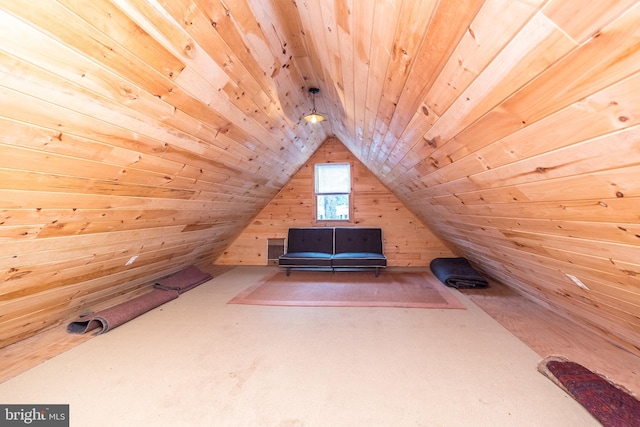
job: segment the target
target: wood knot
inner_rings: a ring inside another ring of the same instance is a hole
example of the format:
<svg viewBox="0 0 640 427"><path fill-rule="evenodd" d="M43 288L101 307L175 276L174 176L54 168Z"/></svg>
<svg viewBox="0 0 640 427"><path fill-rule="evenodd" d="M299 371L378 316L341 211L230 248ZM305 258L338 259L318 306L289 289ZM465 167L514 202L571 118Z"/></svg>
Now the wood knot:
<svg viewBox="0 0 640 427"><path fill-rule="evenodd" d="M435 138L431 139L425 139L425 143L429 146L433 148L437 148L437 143L435 139Z"/></svg>
<svg viewBox="0 0 640 427"><path fill-rule="evenodd" d="M192 58L195 56L195 46L191 43L187 43L184 47L184 52L187 57Z"/></svg>
<svg viewBox="0 0 640 427"><path fill-rule="evenodd" d="M542 173L546 172L547 170L547 168L543 167L537 167L536 170L537 172Z"/></svg>
<svg viewBox="0 0 640 427"><path fill-rule="evenodd" d="M426 106L422 106L422 111L425 116L429 116L429 112Z"/></svg>
<svg viewBox="0 0 640 427"><path fill-rule="evenodd" d="M622 192L618 191L616 193L616 197L621 198L625 197L624 196L624 194Z"/></svg>

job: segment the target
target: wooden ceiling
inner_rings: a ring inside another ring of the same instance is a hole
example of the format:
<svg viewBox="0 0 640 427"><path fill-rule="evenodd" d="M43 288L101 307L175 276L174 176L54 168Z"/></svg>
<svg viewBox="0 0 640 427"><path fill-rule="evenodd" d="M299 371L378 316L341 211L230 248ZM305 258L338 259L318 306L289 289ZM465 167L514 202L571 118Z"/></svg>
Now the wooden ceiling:
<svg viewBox="0 0 640 427"><path fill-rule="evenodd" d="M327 138L335 136L432 230L486 273L620 341L624 347L640 353L640 215L640 127L640 6L637 1L527 0L85 0L0 0L0 281L0 337L9 344L87 308L131 297L153 278L193 263L214 262ZM328 120L313 126L302 119L312 108L309 87L321 88L315 103ZM579 276L592 290L580 290L564 273ZM141 258L131 266L123 266L133 254Z"/></svg>

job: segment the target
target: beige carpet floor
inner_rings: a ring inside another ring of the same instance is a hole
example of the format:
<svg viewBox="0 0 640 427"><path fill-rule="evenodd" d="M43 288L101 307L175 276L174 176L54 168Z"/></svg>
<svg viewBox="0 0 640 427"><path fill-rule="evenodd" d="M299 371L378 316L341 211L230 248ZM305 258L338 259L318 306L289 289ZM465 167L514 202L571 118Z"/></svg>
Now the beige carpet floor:
<svg viewBox="0 0 640 427"><path fill-rule="evenodd" d="M267 267L239 267L104 335L96 337L0 385L0 403L69 403L71 426L272 426L277 427L308 426L595 426L599 425L583 408L535 369L540 357L461 294L451 289L467 310L361 307L288 307L225 304L239 292L275 270Z"/></svg>

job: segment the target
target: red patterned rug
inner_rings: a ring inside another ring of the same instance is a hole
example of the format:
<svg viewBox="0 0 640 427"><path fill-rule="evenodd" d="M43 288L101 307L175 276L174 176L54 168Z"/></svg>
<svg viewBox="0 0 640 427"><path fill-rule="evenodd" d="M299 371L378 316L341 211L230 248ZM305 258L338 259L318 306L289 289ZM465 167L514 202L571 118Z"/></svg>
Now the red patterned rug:
<svg viewBox="0 0 640 427"><path fill-rule="evenodd" d="M580 403L605 427L640 427L640 401L628 392L610 382L602 376L591 371L578 363L572 362L560 357L550 357L543 360L539 366L539 371L552 380Z"/></svg>
<svg viewBox="0 0 640 427"><path fill-rule="evenodd" d="M429 272L398 272L384 271L377 277L370 271L339 272L321 271L293 271L289 277L283 271L278 271L255 285L243 291L227 303L232 304L266 305L285 306L331 306L354 307L397 307L422 308L465 309L452 293Z"/></svg>

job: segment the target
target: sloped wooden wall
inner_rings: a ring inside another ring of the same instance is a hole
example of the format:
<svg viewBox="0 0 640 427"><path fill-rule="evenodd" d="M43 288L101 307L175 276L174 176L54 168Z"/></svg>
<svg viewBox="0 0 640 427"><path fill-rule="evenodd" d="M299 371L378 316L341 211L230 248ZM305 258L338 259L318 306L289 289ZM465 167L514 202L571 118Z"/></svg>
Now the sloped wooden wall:
<svg viewBox="0 0 640 427"><path fill-rule="evenodd" d="M240 48L236 55L221 37L221 32L243 44L238 27L212 26L210 19L225 10L220 2L201 2L201 8L179 1L148 2L17 0L0 0L0 348L88 311L110 306L147 290L154 279L193 264L209 265L307 159L325 138L323 127L306 127L303 120L290 120L283 112L300 117L304 109L277 92L294 93L297 100L309 98L286 73L273 79Z"/></svg>
<svg viewBox="0 0 640 427"><path fill-rule="evenodd" d="M314 218L314 167L315 163L348 162L352 164L353 177L352 200L354 211L354 217L350 223L339 222L339 226L379 227L383 230L384 250L390 266L428 266L432 258L446 256L453 256L449 249L413 214L336 138L329 138L303 166L274 198L257 216L254 220L217 260L215 264L252 265L267 265L267 238L286 238L288 227L311 227L334 226L332 222L316 222Z"/></svg>
<svg viewBox="0 0 640 427"><path fill-rule="evenodd" d="M480 59L481 44L455 55L459 63L439 76L426 100L431 125L400 163L382 172L384 182L443 239L455 245L458 251L482 266L487 274L605 336L640 356L640 24L640 3L608 23L603 13L604 3L588 2L588 8L571 8L569 2L550 2L497 57L488 57L476 75L469 63ZM542 27L549 33L520 58L531 39L519 38L529 31L543 36ZM588 289L579 287L570 276L578 278Z"/></svg>

